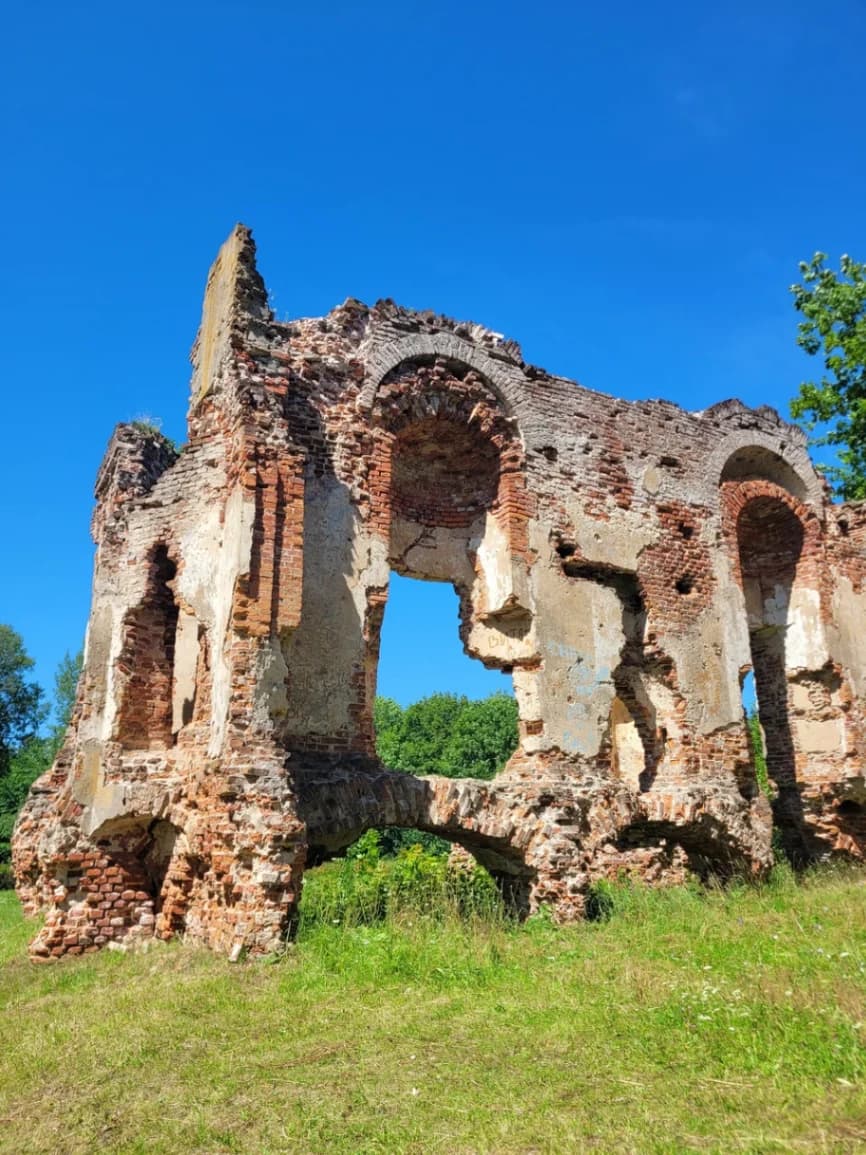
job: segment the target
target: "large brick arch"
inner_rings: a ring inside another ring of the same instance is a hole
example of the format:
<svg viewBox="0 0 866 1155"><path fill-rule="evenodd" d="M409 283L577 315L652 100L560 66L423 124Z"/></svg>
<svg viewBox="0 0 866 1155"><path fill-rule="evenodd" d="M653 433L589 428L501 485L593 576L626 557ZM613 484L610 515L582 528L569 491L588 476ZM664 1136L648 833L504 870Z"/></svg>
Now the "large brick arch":
<svg viewBox="0 0 866 1155"><path fill-rule="evenodd" d="M803 539L798 568L798 579L803 580L818 580L822 548L822 536L820 520L814 508L807 504L777 482L767 479L721 481L720 492L723 531L727 550L735 578L742 587L740 552L737 541L738 527L742 515L752 503L761 502L775 503L789 511L802 528Z"/></svg>
<svg viewBox="0 0 866 1155"><path fill-rule="evenodd" d="M492 511L509 537L513 554L525 555L528 546L526 524L533 505L526 490L525 453L517 422L510 414L506 403L485 374L468 364L425 355L397 362L379 382L370 411L376 437L370 467L371 507L376 523L386 532L392 513L392 503L407 486L399 466L412 467L414 457L422 469L426 461L441 461L441 470L428 470L418 478L418 487L429 492L428 509L416 507L412 518L422 524L449 526L468 525L473 517L486 510Z"/></svg>

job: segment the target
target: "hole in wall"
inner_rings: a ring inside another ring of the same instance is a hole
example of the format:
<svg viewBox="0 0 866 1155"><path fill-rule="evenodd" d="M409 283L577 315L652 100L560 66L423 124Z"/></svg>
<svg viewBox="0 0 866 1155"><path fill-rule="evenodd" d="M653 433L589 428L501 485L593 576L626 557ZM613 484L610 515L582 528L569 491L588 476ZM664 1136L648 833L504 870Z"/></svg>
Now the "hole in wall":
<svg viewBox="0 0 866 1155"><path fill-rule="evenodd" d="M496 851L480 846L469 849L431 833L413 828L388 827L368 830L352 843L335 853L311 846L311 866L305 871L296 921L300 935L318 928L375 924L390 918L488 917L498 921L507 916L524 916L528 906L528 876L516 870L515 863L503 858Z"/></svg>
<svg viewBox="0 0 866 1155"><path fill-rule="evenodd" d="M386 766L409 773L490 779L504 766L518 745L518 713L511 680L504 672L489 669L464 652L459 635L459 602L451 585L398 577L393 573L382 627L379 657L378 692L373 710L377 754Z"/></svg>
<svg viewBox="0 0 866 1155"><path fill-rule="evenodd" d="M610 719L611 743L611 765L614 775L635 792L641 792L646 762L646 750L636 722L627 705L620 697L616 697L612 704Z"/></svg>
<svg viewBox="0 0 866 1155"><path fill-rule="evenodd" d="M480 699L494 693L513 693L511 679L502 671L489 669L466 653L460 639L459 597L450 583L409 578L392 571L381 633L378 668L377 692L405 706L434 693L448 693Z"/></svg>
<svg viewBox="0 0 866 1155"><path fill-rule="evenodd" d="M772 786L774 816L787 855L794 862L804 860L810 853L797 781L796 757L790 713L788 667L789 658L786 649L791 600L804 541L804 525L784 501L773 497L760 497L750 500L738 515L737 540L750 642L751 661L762 736L767 782ZM756 774L760 774L756 758Z"/></svg>
<svg viewBox="0 0 866 1155"><path fill-rule="evenodd" d="M680 577L675 584L676 593L685 596L692 594L695 588L694 578L687 574Z"/></svg>
<svg viewBox="0 0 866 1155"><path fill-rule="evenodd" d="M759 720L754 672L750 668L740 677L741 698L746 725L750 758L750 771L744 779L738 782L741 794L748 799L754 797L759 790L768 796L772 793L767 773L764 734Z"/></svg>

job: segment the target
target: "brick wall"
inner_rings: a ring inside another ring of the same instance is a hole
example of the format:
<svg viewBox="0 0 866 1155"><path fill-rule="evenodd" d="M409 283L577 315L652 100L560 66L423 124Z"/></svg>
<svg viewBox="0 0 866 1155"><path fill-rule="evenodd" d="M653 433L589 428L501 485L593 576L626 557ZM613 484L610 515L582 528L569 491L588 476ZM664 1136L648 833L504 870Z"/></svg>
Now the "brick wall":
<svg viewBox="0 0 866 1155"><path fill-rule="evenodd" d="M482 327L380 301L372 307L350 299L324 317L278 323L270 313L249 230L237 228L212 271L196 346L188 441L180 455L151 429L119 425L98 476L94 594L85 665L71 728L56 765L34 788L16 830L14 856L23 897L48 917L33 954L47 959L153 935L184 934L230 954L272 950L291 926L307 859L331 852L370 826L398 823L439 831L482 859L525 911L549 901L560 920L581 916L591 881L625 870L658 884L696 872L764 871L772 860L770 809L756 787L740 693L741 677L754 667L775 788L775 813L793 857L863 853L866 670L859 623L866 608L866 514L859 505L832 506L809 461L804 437L768 409L750 410L733 400L693 414L664 401L628 402L592 391L525 362L519 346ZM391 570L452 583L460 596L460 637L472 657L515 675L521 719L521 748L494 783L451 782L393 774L376 762L372 717L381 630Z"/></svg>

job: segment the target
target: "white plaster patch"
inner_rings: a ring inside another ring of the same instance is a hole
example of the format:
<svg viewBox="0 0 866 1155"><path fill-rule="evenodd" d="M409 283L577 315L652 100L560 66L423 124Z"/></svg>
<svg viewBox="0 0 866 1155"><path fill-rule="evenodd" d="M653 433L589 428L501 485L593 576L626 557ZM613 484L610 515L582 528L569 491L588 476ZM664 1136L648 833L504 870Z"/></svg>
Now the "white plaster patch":
<svg viewBox="0 0 866 1155"><path fill-rule="evenodd" d="M231 694L231 673L226 650L227 632L236 582L240 575L249 572L255 511L254 501L245 501L242 489L236 488L228 498L226 505L212 598L212 722L208 753L211 758L220 754L224 740Z"/></svg>
<svg viewBox="0 0 866 1155"><path fill-rule="evenodd" d="M848 672L852 687L859 696L866 697L866 650L864 624L866 620L866 591L857 593L848 577L841 575L836 580L833 601L834 618L833 639L833 655Z"/></svg>
<svg viewBox="0 0 866 1155"><path fill-rule="evenodd" d="M797 585L792 593L789 609L789 623L785 641L785 661L787 669L820 669L828 659L826 640L821 619L820 592L814 589Z"/></svg>
<svg viewBox="0 0 866 1155"><path fill-rule="evenodd" d="M288 704L286 678L288 670L279 641L272 639L264 639L256 656L256 689L253 721L256 728L265 731L270 729L273 721L285 717L288 710Z"/></svg>
<svg viewBox="0 0 866 1155"><path fill-rule="evenodd" d="M559 607L556 620L547 622L549 633L539 624L539 643L544 665L539 676L539 695L545 720L544 747L557 746L565 751L591 757L597 754L606 732L614 691L612 676L624 642L620 601L615 592L590 581L562 578L554 569L540 568L539 579L539 598Z"/></svg>
<svg viewBox="0 0 866 1155"><path fill-rule="evenodd" d="M822 754L838 752L844 750L844 727L841 717L828 720L820 721L805 719L794 719L794 725L800 750L808 754Z"/></svg>
<svg viewBox="0 0 866 1155"><path fill-rule="evenodd" d="M480 572L481 597L478 604L482 613L493 614L502 610L515 596L509 540L494 516L488 514L484 528L484 536L477 545L477 562Z"/></svg>
<svg viewBox="0 0 866 1155"><path fill-rule="evenodd" d="M243 494L237 489L227 502L225 526L220 526L220 510L218 505L210 505L192 529L181 538L179 544L183 565L178 578L177 591L178 598L193 610L199 620L209 626L214 623L214 605L220 594L219 584L225 579L227 558L222 557L227 548L236 565L240 565L239 538L231 539L230 517L234 516L233 505ZM247 551L246 565L248 569L250 555Z"/></svg>

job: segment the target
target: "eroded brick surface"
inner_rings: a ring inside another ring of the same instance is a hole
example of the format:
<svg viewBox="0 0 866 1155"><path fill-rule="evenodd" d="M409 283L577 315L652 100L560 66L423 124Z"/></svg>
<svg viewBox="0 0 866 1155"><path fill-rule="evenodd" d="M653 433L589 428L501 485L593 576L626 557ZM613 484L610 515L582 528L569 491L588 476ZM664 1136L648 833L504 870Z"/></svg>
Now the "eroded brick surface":
<svg viewBox="0 0 866 1155"><path fill-rule="evenodd" d="M118 426L99 474L93 523L97 557L84 669L68 737L53 768L35 785L14 833L14 861L24 904L47 915L32 952L40 960L140 938L183 934L227 953L271 951L291 925L306 865L344 847L372 825L405 825L442 834L489 866L509 897L525 912L547 902L561 921L582 916L591 883L626 872L660 884L698 873L769 867L773 816L793 859L864 851L863 703L866 682L860 626L866 606L866 511L859 505L832 506L810 464L802 435L768 409L750 411L734 400L694 414L665 402L626 403L525 365L518 346L481 327L379 301L372 308L350 299L323 318L278 323L269 310L249 231L238 226L212 268L195 349L188 441L180 454L141 424ZM494 782L415 777L389 771L375 760L372 710L390 572L452 583L460 596L460 636L469 655L512 676L520 712L520 748ZM742 706L741 678L754 669L775 795L772 807L755 785Z"/></svg>

